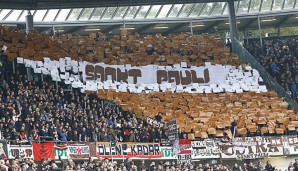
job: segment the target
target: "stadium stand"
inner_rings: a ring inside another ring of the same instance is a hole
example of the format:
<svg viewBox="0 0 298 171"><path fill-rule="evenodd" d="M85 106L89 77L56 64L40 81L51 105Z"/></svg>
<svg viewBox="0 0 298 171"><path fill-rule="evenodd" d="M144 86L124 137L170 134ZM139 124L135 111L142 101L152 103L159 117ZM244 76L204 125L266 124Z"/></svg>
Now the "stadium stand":
<svg viewBox="0 0 298 171"><path fill-rule="evenodd" d="M252 35L249 29L258 27L261 38L261 26L269 27L273 21L279 32L267 34L280 34L280 25L291 25L296 19L297 0L207 0L192 1L181 0L157 2L145 1L136 2L130 1L103 1L91 0L85 1L75 0L71 3L61 0L35 0L31 2L24 0L4 0L0 5L0 20L4 23L0 27L0 113L0 170L77 171L87 170L112 171L241 171L274 171L282 168L291 171L298 171L298 136L298 106L288 95L298 102L298 37L266 38L263 45L256 39L247 40L246 49L252 54L249 54L238 40L237 26L243 33L243 38ZM225 34L226 43L220 38L218 30L225 31L230 27L230 32ZM274 81L272 77L284 88L286 92ZM84 29L84 36L71 33L81 33ZM5 26L16 23L17 27ZM127 29L137 31L132 33ZM157 29L163 33L156 33ZM197 32L203 33L200 37Z"/></svg>
<svg viewBox="0 0 298 171"><path fill-rule="evenodd" d="M28 59L43 60L43 57L49 57L54 60L58 60L65 57L69 56L74 60L78 61L99 62L116 65L129 64L133 66L142 66L152 64L164 66L172 65L177 63L186 62L188 66L199 66L204 65L204 62L211 62L214 64L218 64L238 66L240 62L234 53L230 58L229 49L224 49L224 44L216 37L209 37L207 33L201 37L193 36L186 34L181 34L177 36L171 35L167 37L163 37L160 33L155 36L149 35L145 37L138 34L131 34L126 30L122 30L120 35L115 36L108 40L104 34L100 34L98 38L93 33L88 36L83 36L67 34L63 35L57 35L50 37L46 34L41 34L33 31L26 35L24 31L13 27L0 27L2 40L0 45L6 45L9 51L6 52L11 60L19 56Z"/></svg>
<svg viewBox="0 0 298 171"><path fill-rule="evenodd" d="M181 136L188 139L205 138L216 138L240 136L277 135L290 135L298 127L297 122L298 118L294 114L294 110L287 110L287 103L279 100L275 92L257 93L252 92L236 93L199 94L161 92L136 94L136 93L108 91L100 90L95 94L91 92L86 104L86 98L77 91L72 95L63 93L55 89L55 84L50 82L44 82L40 85L27 80L24 75L15 75L14 80L5 85L2 94L4 101L2 109L2 115L9 114L3 122L8 122L4 127L13 128L17 117L21 120L16 128L15 135L10 136L4 133L5 138L15 140L22 134L23 129L21 123L28 120L32 127L25 129L27 134L20 137L37 139L36 132L40 136L52 136L56 140L78 140L80 135L87 135L88 138L80 137L82 141L94 141L92 133L95 128L89 127L98 121L102 121L98 126L106 132L102 138L95 140L108 141L118 136L116 127L120 128L118 140L123 141L159 142L161 138L165 138L164 132L160 135L163 137L156 137L161 130L147 126L147 118L154 118L158 113L162 114L161 122L167 122L175 115L180 128ZM26 36L24 32L12 27L1 27L1 34L3 38L1 44L8 48L3 55L7 55L9 60L13 60L17 56L21 56L26 59L41 60L44 55L54 59L67 55L73 55L75 59L86 60L94 62L105 62L109 64L120 64L123 54L125 59L130 56L125 62L135 65L157 64L162 65L171 65L177 62L186 61L188 65L202 65L204 61L216 64L224 64L239 65L240 62L235 54L230 54L229 49L225 49L223 43L218 39L209 36L205 34L201 37L185 35L172 36L164 38L160 35L143 38L137 35L132 35L124 30L119 36L115 36L109 41L105 40L102 34L97 41L92 37L85 37L66 35L50 38L45 34L33 32ZM106 111L99 105L90 103L102 101L100 99L112 101L131 114L135 113L136 118L129 115L121 116L126 112ZM21 94L29 96L26 104L21 104L19 99L23 99ZM130 128L141 128L141 131L135 131ZM52 125L47 123L49 118L50 114ZM139 60L133 61L138 58L131 56L142 56ZM137 125L142 119L145 124ZM121 118L125 119L120 123L116 122ZM42 123L33 123L41 119ZM37 104L38 99L44 100ZM83 126L86 126L86 130L82 131ZM198 46L188 46L194 44ZM59 97L54 94L59 93ZM44 110L42 106L47 106ZM86 117L81 117L82 113ZM146 138L146 134L151 135ZM101 99L95 98L96 95ZM8 132L13 131L9 128ZM39 96L35 97L37 92Z"/></svg>
<svg viewBox="0 0 298 171"><path fill-rule="evenodd" d="M254 39L249 41L249 44L245 46L247 49L260 63L271 75L286 91L292 98L298 101L297 94L297 85L298 81L297 72L298 67L297 66L297 50L298 44L297 37L275 37L271 38L265 38L262 46L259 40Z"/></svg>

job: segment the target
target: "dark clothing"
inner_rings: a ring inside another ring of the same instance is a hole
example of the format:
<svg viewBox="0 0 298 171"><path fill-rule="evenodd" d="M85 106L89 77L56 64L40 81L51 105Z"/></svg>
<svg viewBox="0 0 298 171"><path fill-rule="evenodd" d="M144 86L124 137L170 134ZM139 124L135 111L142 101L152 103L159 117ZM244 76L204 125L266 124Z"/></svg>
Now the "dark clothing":
<svg viewBox="0 0 298 171"><path fill-rule="evenodd" d="M236 167L234 166L232 170L233 171L240 171L242 170L238 167Z"/></svg>
<svg viewBox="0 0 298 171"><path fill-rule="evenodd" d="M131 166L132 168L131 162L128 162L128 160L125 164L125 166L127 170L127 171L131 171Z"/></svg>
<svg viewBox="0 0 298 171"><path fill-rule="evenodd" d="M81 131L80 134L80 141L84 141L82 142L87 141L86 136L88 135L87 131Z"/></svg>
<svg viewBox="0 0 298 171"><path fill-rule="evenodd" d="M273 168L271 164L267 164L265 167L265 170L268 171L274 171L275 170L274 166Z"/></svg>

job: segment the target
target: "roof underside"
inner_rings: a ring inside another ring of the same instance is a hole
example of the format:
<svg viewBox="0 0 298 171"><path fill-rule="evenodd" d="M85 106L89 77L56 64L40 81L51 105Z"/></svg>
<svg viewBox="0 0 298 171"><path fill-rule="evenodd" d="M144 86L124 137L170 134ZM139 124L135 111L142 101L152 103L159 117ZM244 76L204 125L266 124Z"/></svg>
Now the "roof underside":
<svg viewBox="0 0 298 171"><path fill-rule="evenodd" d="M138 6L145 5L158 5L169 4L192 3L202 3L217 2L232 1L236 1L234 0L161 0L107 0L1 0L0 7L2 9L15 9L28 10L51 9L76 8L91 8L96 7L119 6L129 6L140 5Z"/></svg>
<svg viewBox="0 0 298 171"><path fill-rule="evenodd" d="M166 0L160 1L152 0L148 1L142 0L117 0L119 1L111 0L88 0L88 2L76 0L59 0L32 0L30 4L27 0L7 0L0 3L0 8L2 7L0 14L0 20L2 24L9 25L24 24L27 13L28 5L35 5L29 9L39 9L37 10L30 10L34 17L35 27L42 31L46 31L50 29L54 26L57 31L62 33L87 34L94 32L99 32L116 34L124 27L140 33L147 34L159 32L162 33L170 33L189 32L191 23L194 31L200 33L209 31L216 27L219 30L229 30L228 13L228 7L227 2L214 2L214 0L178 0L172 1ZM244 30L248 28L257 28L257 23L258 15L261 19L261 24L262 28L267 27L290 26L296 25L298 16L297 0L238 0L234 2L237 19L237 25L239 30ZM50 4L60 4L59 7L55 7ZM8 7L12 9L3 9ZM13 8L9 4L13 5Z"/></svg>

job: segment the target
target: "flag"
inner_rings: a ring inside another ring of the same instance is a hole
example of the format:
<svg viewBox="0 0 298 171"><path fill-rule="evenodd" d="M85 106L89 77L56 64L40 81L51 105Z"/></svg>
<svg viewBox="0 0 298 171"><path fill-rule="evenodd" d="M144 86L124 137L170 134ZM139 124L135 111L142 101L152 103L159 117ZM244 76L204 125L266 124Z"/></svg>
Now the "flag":
<svg viewBox="0 0 298 171"><path fill-rule="evenodd" d="M67 151L68 151L67 145L66 143L64 144L55 144L54 149L54 153L55 159L59 159L59 158L63 159L67 159L68 157L69 156Z"/></svg>
<svg viewBox="0 0 298 171"><path fill-rule="evenodd" d="M54 147L58 150L67 150L67 144L66 143L64 144L55 144L56 146Z"/></svg>
<svg viewBox="0 0 298 171"><path fill-rule="evenodd" d="M178 155L180 152L179 140L177 139L176 139L173 144L173 153L176 155Z"/></svg>
<svg viewBox="0 0 298 171"><path fill-rule="evenodd" d="M8 155L7 145L7 141L5 140L0 140L0 159L6 159Z"/></svg>
<svg viewBox="0 0 298 171"><path fill-rule="evenodd" d="M191 154L191 141L187 139L180 139L179 142L179 147L180 151L179 154Z"/></svg>
<svg viewBox="0 0 298 171"><path fill-rule="evenodd" d="M52 142L40 143L32 142L34 158L35 161L42 161L40 160L50 158L55 159L54 152L54 143Z"/></svg>

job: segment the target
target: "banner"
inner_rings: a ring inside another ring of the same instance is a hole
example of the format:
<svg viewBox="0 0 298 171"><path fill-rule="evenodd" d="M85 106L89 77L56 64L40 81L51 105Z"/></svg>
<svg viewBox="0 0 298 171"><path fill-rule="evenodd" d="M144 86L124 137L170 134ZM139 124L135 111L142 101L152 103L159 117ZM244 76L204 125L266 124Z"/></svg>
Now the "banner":
<svg viewBox="0 0 298 171"><path fill-rule="evenodd" d="M32 159L34 158L33 153L33 149L32 145L10 145L8 149L8 157L9 159L22 158L28 158Z"/></svg>
<svg viewBox="0 0 298 171"><path fill-rule="evenodd" d="M182 164L185 165L190 165L192 160L191 155L192 154L179 154L177 158L179 158L177 160L177 164L182 165Z"/></svg>
<svg viewBox="0 0 298 171"><path fill-rule="evenodd" d="M78 144L56 144L54 148L55 159L59 159L59 157L62 159L67 159L69 156L73 158L82 158L95 157L96 155L96 143L94 142L90 142L92 143Z"/></svg>
<svg viewBox="0 0 298 171"><path fill-rule="evenodd" d="M271 147L270 143L261 143L257 142L256 146L237 147L220 147L221 149L221 153L220 153L222 158L225 159L231 158L235 158L239 160L246 159L254 159L267 157L276 156L280 156L284 155L283 148L284 147Z"/></svg>
<svg viewBox="0 0 298 171"><path fill-rule="evenodd" d="M289 136L287 137L288 143L288 145L291 146L298 146L298 137L296 136Z"/></svg>
<svg viewBox="0 0 298 171"><path fill-rule="evenodd" d="M54 143L52 142L48 142L40 143L32 142L33 148L34 160L37 161L42 161L40 160L50 158L55 159L54 152Z"/></svg>
<svg viewBox="0 0 298 171"><path fill-rule="evenodd" d="M89 143L85 143L89 145L90 151L90 157L96 157L96 142L87 142Z"/></svg>
<svg viewBox="0 0 298 171"><path fill-rule="evenodd" d="M192 142L190 140L186 139L179 139L179 144L180 150L183 150L191 148L191 146Z"/></svg>
<svg viewBox="0 0 298 171"><path fill-rule="evenodd" d="M176 119L177 118L173 119L172 120L167 122L166 125L166 134L168 138L172 143L176 140L177 136L177 126Z"/></svg>
<svg viewBox="0 0 298 171"><path fill-rule="evenodd" d="M220 149L218 148L214 148L198 149L193 148L192 151L192 159L213 159L220 158Z"/></svg>
<svg viewBox="0 0 298 171"><path fill-rule="evenodd" d="M281 137L276 137L272 138L269 138L269 140L272 148L273 147L283 147L284 146L283 142L283 138Z"/></svg>
<svg viewBox="0 0 298 171"><path fill-rule="evenodd" d="M58 161L59 157L61 159L67 159L69 155L67 144L55 144L54 149L54 153L55 159L57 159Z"/></svg>
<svg viewBox="0 0 298 171"><path fill-rule="evenodd" d="M193 141L191 142L192 150L192 159L196 159L213 158L220 158L220 150L218 146L217 146L213 140L207 140L209 139L202 141Z"/></svg>
<svg viewBox="0 0 298 171"><path fill-rule="evenodd" d="M0 140L0 159L6 159L8 156L7 141L5 140Z"/></svg>
<svg viewBox="0 0 298 171"><path fill-rule="evenodd" d="M102 63L93 64L86 61L75 61L68 57L63 58L59 58L59 61L44 57L43 61L35 61L18 57L17 59L18 63L25 64L25 67L29 67L33 69L34 73L47 75L51 75L52 81L62 81L66 84L71 84L73 88L81 88L82 92L86 91L95 91L101 89L111 89L123 92L140 93L144 91L162 92L169 91L196 93L212 93L243 91L266 91L266 86L258 83L260 76L258 71L254 69L246 71L241 66L237 67L229 65L221 65L219 64L213 65L209 62L205 62L205 66L192 66L188 68L187 63L183 62L169 66L150 65L142 66L132 66L128 64L124 65L110 65ZM233 79L240 80L244 78L249 81L244 82L245 86L238 87L233 85L233 82L228 80ZM209 87L208 90L199 88L201 85ZM210 86L216 84L219 86ZM79 79L83 77L83 81Z"/></svg>
<svg viewBox="0 0 298 171"><path fill-rule="evenodd" d="M262 137L236 137L232 140L234 141L232 142L234 146L241 146L239 147L246 146L254 146L258 143L256 142L263 142L263 141Z"/></svg>
<svg viewBox="0 0 298 171"><path fill-rule="evenodd" d="M164 127L164 123L162 122L160 122L154 119L155 118L147 117L147 122L148 124L158 128L160 128Z"/></svg>
<svg viewBox="0 0 298 171"><path fill-rule="evenodd" d="M95 142L79 144L66 144L40 143L32 142L32 146L28 145L7 145L8 150L7 155L9 159L22 158L29 158L38 161L44 158L52 158L57 160L62 159L66 159L69 157L80 159L85 159L89 157L96 157L122 159L122 158L143 159L151 159L180 160L179 163L189 163L193 160L208 159L216 159L220 158L225 159L235 159L239 160L248 159L255 159L269 157L289 155L298 155L298 146L280 146L280 139L284 139L283 138L275 137L277 138L263 138L267 140L262 142L256 141L256 145L240 146L233 145L233 142L229 142L225 143L221 142L216 142L212 139L208 139L200 141L191 141L184 139L176 140L173 146L165 147L160 146L158 143L131 143L117 142L116 146L110 147L110 142ZM2 154L6 154L2 143ZM2 155L2 159L7 156ZM1 142L5 144L5 140Z"/></svg>
<svg viewBox="0 0 298 171"><path fill-rule="evenodd" d="M162 159L166 159L169 160L173 159L177 159L177 156L174 154L173 149L172 147L161 147L162 155Z"/></svg>
<svg viewBox="0 0 298 171"><path fill-rule="evenodd" d="M92 64L84 61L83 68L83 81L93 81L104 82L108 80L120 82L126 82L130 84L160 84L163 82L168 83L172 83L176 85L181 85L185 86L193 83L204 84L215 84L226 83L226 78L230 72L224 66L220 65L212 65L196 67L189 68L175 67L176 68L170 67L154 66L152 65L135 67L120 65L107 65L102 63Z"/></svg>
<svg viewBox="0 0 298 171"><path fill-rule="evenodd" d="M187 139L180 139L179 141L179 145L180 153L178 154L191 154L191 141Z"/></svg>
<svg viewBox="0 0 298 171"><path fill-rule="evenodd" d="M161 139L160 141L160 145L163 146L172 146L171 143L168 139Z"/></svg>
<svg viewBox="0 0 298 171"><path fill-rule="evenodd" d="M115 147L110 147L110 143L106 142L97 142L96 144L97 148L96 155L97 157L108 158L112 158L112 157L117 159L124 158L140 159L144 159L148 158L149 159L160 159L162 158L162 154L160 146L158 143L127 143L117 142Z"/></svg>
<svg viewBox="0 0 298 171"><path fill-rule="evenodd" d="M67 146L69 154L70 157L75 158L89 158L90 156L90 149L89 145L85 144L74 144L76 145L70 144L72 145Z"/></svg>
<svg viewBox="0 0 298 171"><path fill-rule="evenodd" d="M214 148L216 145L214 141L215 140L207 139L203 141L191 141L191 146L194 148L206 149L207 148Z"/></svg>

